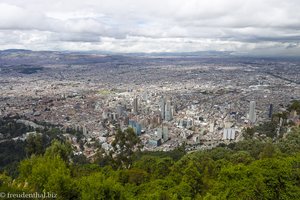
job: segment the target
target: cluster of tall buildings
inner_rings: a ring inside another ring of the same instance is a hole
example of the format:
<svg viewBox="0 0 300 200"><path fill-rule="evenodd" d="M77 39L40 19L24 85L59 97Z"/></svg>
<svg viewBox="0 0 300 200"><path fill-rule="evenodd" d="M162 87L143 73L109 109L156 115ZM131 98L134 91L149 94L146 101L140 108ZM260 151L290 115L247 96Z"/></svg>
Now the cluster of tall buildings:
<svg viewBox="0 0 300 200"><path fill-rule="evenodd" d="M167 99L163 97L162 97L160 101L160 107L161 117L163 120L170 121L173 119L174 106L171 103L171 99Z"/></svg>
<svg viewBox="0 0 300 200"><path fill-rule="evenodd" d="M169 132L168 127L167 127L161 126L163 127L157 128L157 136L161 139L163 139L163 141L167 141L169 138Z"/></svg>
<svg viewBox="0 0 300 200"><path fill-rule="evenodd" d="M223 133L223 138L221 139L226 140L233 140L235 139L236 131L234 128L224 128Z"/></svg>
<svg viewBox="0 0 300 200"><path fill-rule="evenodd" d="M150 138L148 142L149 145L154 146L160 146L162 143L167 141L168 139L169 141L169 131L168 127L162 125L161 127L157 128L156 133L155 131L155 136Z"/></svg>
<svg viewBox="0 0 300 200"><path fill-rule="evenodd" d="M256 107L256 102L254 101L250 101L249 109L248 118L250 124L255 124L257 122ZM273 104L269 104L268 108L266 112L268 118L271 119L273 115L273 108L274 110Z"/></svg>

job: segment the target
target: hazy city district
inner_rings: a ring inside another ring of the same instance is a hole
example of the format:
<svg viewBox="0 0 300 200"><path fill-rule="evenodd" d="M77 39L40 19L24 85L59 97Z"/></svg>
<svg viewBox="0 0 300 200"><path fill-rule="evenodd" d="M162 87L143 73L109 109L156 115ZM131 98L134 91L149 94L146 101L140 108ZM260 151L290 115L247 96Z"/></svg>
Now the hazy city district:
<svg viewBox="0 0 300 200"><path fill-rule="evenodd" d="M100 148L109 151L117 129L123 130L131 127L140 138L143 145L143 150L159 150L166 151L171 150L186 143L186 150L207 149L214 147L221 143L235 142L243 139L242 130L246 127L250 127L270 120L273 113L283 111L292 99L300 99L300 61L285 59L275 59L237 58L225 53L212 52L204 54L194 54L182 56L167 54L138 55L134 54L114 55L108 55L96 53L38 52L14 50L0 51L0 116L22 116L18 123L24 123L36 128L39 121L56 125L65 130L72 129L82 131L84 136L80 140L66 131L65 135L76 149L74 153L92 157ZM15 139L26 140L26 134ZM80 143L85 144L80 149Z"/></svg>

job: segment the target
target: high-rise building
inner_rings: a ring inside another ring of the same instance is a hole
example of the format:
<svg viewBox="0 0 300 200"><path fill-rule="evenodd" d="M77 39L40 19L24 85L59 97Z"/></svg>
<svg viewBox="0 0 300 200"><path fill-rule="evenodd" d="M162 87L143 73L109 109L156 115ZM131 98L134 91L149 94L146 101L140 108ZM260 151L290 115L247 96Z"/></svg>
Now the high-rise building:
<svg viewBox="0 0 300 200"><path fill-rule="evenodd" d="M160 100L159 105L160 109L161 117L164 121L165 117L165 100L163 96Z"/></svg>
<svg viewBox="0 0 300 200"><path fill-rule="evenodd" d="M255 109L256 103L255 101L250 101L250 106L249 115L249 119L250 123L255 123L256 121L256 113Z"/></svg>
<svg viewBox="0 0 300 200"><path fill-rule="evenodd" d="M157 138L151 138L148 140L148 144L152 146L156 146L154 147L159 146L161 145L161 138L155 137Z"/></svg>
<svg viewBox="0 0 300 200"><path fill-rule="evenodd" d="M137 114L138 112L138 100L136 96L133 100L133 113Z"/></svg>
<svg viewBox="0 0 300 200"><path fill-rule="evenodd" d="M146 101L148 100L148 93L146 92L145 91L142 95L143 100Z"/></svg>
<svg viewBox="0 0 300 200"><path fill-rule="evenodd" d="M171 100L169 99L166 100L163 96L160 100L159 104L160 114L161 112L161 117L163 120L170 121L173 119L173 115L174 109L172 105L171 104Z"/></svg>
<svg viewBox="0 0 300 200"><path fill-rule="evenodd" d="M171 102L172 101L168 100L165 105L165 120L167 121L171 121L173 118L172 109Z"/></svg>
<svg viewBox="0 0 300 200"><path fill-rule="evenodd" d="M111 116L112 120L117 121L119 116L117 113L113 112L112 114L111 112Z"/></svg>
<svg viewBox="0 0 300 200"><path fill-rule="evenodd" d="M270 104L269 107L268 117L271 118L272 118L273 112L273 104Z"/></svg>
<svg viewBox="0 0 300 200"><path fill-rule="evenodd" d="M88 132L86 127L84 125L82 128L83 135L86 136L87 136Z"/></svg>
<svg viewBox="0 0 300 200"><path fill-rule="evenodd" d="M142 128L141 124L138 123L138 122L131 120L129 120L129 127L131 127L133 129L136 134L137 135L141 135L141 132Z"/></svg>
<svg viewBox="0 0 300 200"><path fill-rule="evenodd" d="M157 132L157 137L163 139L164 142L168 140L169 138L169 132L168 127L164 127L164 126L160 128L157 128L156 134Z"/></svg>
<svg viewBox="0 0 300 200"><path fill-rule="evenodd" d="M163 136L163 129L161 128L157 128L157 132L156 130L157 136L158 138L162 138Z"/></svg>
<svg viewBox="0 0 300 200"><path fill-rule="evenodd" d="M225 128L223 131L223 140L234 140L235 138L235 131L237 131L233 128Z"/></svg>
<svg viewBox="0 0 300 200"><path fill-rule="evenodd" d="M212 133L213 133L215 128L214 125L215 125L213 119L210 123L209 128L209 132Z"/></svg>
<svg viewBox="0 0 300 200"><path fill-rule="evenodd" d="M166 141L169 139L169 132L168 127L163 127L163 129L162 134L163 132L162 137L165 142Z"/></svg>
<svg viewBox="0 0 300 200"><path fill-rule="evenodd" d="M117 104L116 111L119 116L122 116L124 111L123 107L121 107L123 106L119 104L118 106Z"/></svg>

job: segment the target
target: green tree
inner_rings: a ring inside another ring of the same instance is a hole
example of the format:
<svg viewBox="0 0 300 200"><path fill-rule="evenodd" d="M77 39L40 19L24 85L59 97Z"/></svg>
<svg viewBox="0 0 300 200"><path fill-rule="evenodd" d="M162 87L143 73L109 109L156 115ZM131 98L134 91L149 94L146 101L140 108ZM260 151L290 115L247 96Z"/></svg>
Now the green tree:
<svg viewBox="0 0 300 200"><path fill-rule="evenodd" d="M253 163L253 166L261 169L260 172L263 182L265 185L264 193L265 195L264 199L300 199L300 187L298 187L299 181L294 175L294 171L293 166L291 160L295 160L292 158L287 158L283 159L277 158L270 158L266 159L259 160Z"/></svg>
<svg viewBox="0 0 300 200"><path fill-rule="evenodd" d="M287 137L278 141L277 145L281 152L282 152L289 155L294 154L300 152L300 128L295 128L286 136Z"/></svg>
<svg viewBox="0 0 300 200"><path fill-rule="evenodd" d="M245 139L252 139L254 135L255 131L255 128L251 127L246 127L248 128L243 129L242 134Z"/></svg>
<svg viewBox="0 0 300 200"><path fill-rule="evenodd" d="M219 199L264 199L264 193L265 189L264 185L263 180L260 173L259 174L260 168L251 168L242 164L232 165L222 169L219 175L218 181L216 186L213 190L213 194Z"/></svg>
<svg viewBox="0 0 300 200"><path fill-rule="evenodd" d="M85 200L120 200L125 199L124 194L123 187L119 184L111 179L106 179L104 175L101 173L95 173L88 176L84 177L79 180L78 182L78 186L81 190L81 194L80 199Z"/></svg>
<svg viewBox="0 0 300 200"><path fill-rule="evenodd" d="M288 106L288 109L290 112L294 110L295 111L299 114L300 112L300 101L296 100L292 101L292 104Z"/></svg>
<svg viewBox="0 0 300 200"><path fill-rule="evenodd" d="M269 142L265 144L263 150L262 148L262 152L259 155L260 158L268 158L275 157L277 153L278 155L279 151L276 147L276 146Z"/></svg>
<svg viewBox="0 0 300 200"><path fill-rule="evenodd" d="M134 167L136 167L140 169L142 169L149 173L151 177L155 179L159 178L163 178L167 176L170 172L171 171L170 167L174 164L174 161L170 158L169 157L161 158L153 156L143 156L142 158L134 163Z"/></svg>
<svg viewBox="0 0 300 200"><path fill-rule="evenodd" d="M67 167L66 163L58 156L51 157L45 156L33 156L29 159L23 160L20 164L19 170L20 172L19 180L23 181L28 183L28 187L32 188L34 191L41 192L52 192L57 194L58 199L70 199L77 196L77 192L74 188L74 183L70 175L70 171Z"/></svg>
<svg viewBox="0 0 300 200"><path fill-rule="evenodd" d="M52 141L51 146L46 149L45 156L50 157L56 157L58 156L65 161L68 161L72 153L72 148L70 143L66 143L59 141L55 139L55 140Z"/></svg>
<svg viewBox="0 0 300 200"><path fill-rule="evenodd" d="M133 169L124 170L120 171L119 174L119 182L123 184L124 185L128 183L132 184L139 185L145 182L150 178L147 177L149 177L148 173L143 170L139 169L137 169L131 168Z"/></svg>
<svg viewBox="0 0 300 200"><path fill-rule="evenodd" d="M245 151L239 151L235 153L230 157L230 161L235 164L243 163L244 164L249 164L254 161L254 160L253 156L252 158L249 152Z"/></svg>
<svg viewBox="0 0 300 200"><path fill-rule="evenodd" d="M26 139L26 144L25 149L27 156L29 156L33 154L38 155L39 155L43 154L45 150L45 146L43 141L43 137L42 134L38 133L36 134L29 134L27 138Z"/></svg>
<svg viewBox="0 0 300 200"><path fill-rule="evenodd" d="M265 144L262 141L254 139L249 139L251 140L246 140L238 142L232 147L234 151L247 151L253 158L257 159L259 158L259 154L261 153L263 149Z"/></svg>
<svg viewBox="0 0 300 200"><path fill-rule="evenodd" d="M191 192L192 191L193 196L201 192L202 186L202 177L200 173L195 164L196 163L191 162L190 161L183 171L182 182L185 183L186 183L192 188Z"/></svg>
<svg viewBox="0 0 300 200"><path fill-rule="evenodd" d="M130 168L134 159L134 153L135 151L139 151L141 147L141 143L139 138L134 132L132 128L128 128L123 132L120 130L117 131L114 141L112 143L113 150L112 154L114 154L115 167L118 168Z"/></svg>

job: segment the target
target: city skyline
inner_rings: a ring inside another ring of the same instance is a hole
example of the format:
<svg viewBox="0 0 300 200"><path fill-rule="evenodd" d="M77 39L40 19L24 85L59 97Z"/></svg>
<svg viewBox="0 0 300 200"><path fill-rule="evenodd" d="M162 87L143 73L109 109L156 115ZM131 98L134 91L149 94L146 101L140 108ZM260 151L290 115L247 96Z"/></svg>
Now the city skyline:
<svg viewBox="0 0 300 200"><path fill-rule="evenodd" d="M0 0L0 199L14 199L55 198L59 200L81 200L112 199L116 200L151 199L300 199L300 86L300 2L293 0L282 1L276 0L163 0L100 0L43 0Z"/></svg>

